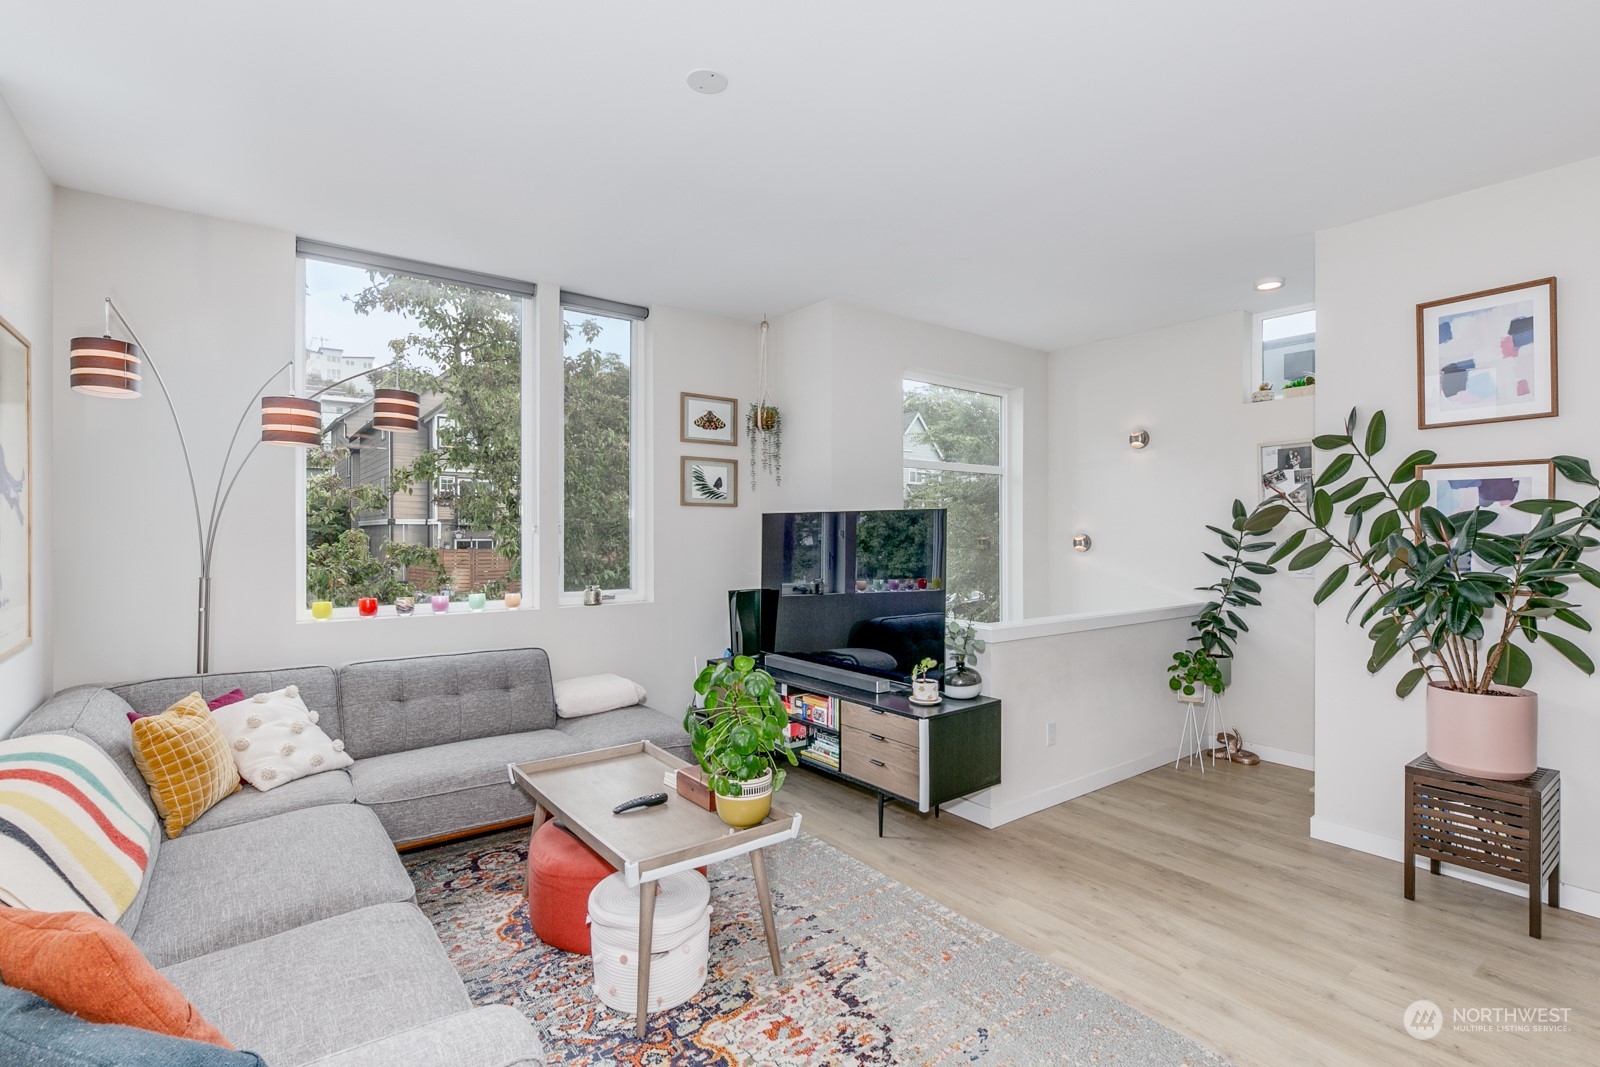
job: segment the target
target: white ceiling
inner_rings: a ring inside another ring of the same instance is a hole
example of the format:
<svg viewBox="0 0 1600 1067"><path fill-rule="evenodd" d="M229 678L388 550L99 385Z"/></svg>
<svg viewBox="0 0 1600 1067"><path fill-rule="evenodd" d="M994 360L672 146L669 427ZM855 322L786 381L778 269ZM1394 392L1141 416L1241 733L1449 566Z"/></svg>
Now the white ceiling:
<svg viewBox="0 0 1600 1067"><path fill-rule="evenodd" d="M915 0L597 2L305 0L223 5L211 0L0 0L0 88L57 184L282 228L304 236L532 280L629 302L683 306L752 320L832 297L1047 349L1241 308L1257 310L1311 299L1313 231L1600 153L1600 5L1589 0L1277 0L1043 2ZM685 87L686 72L704 65L726 73L731 88L708 98ZM1290 282L1275 298L1252 294L1253 280L1280 273Z"/></svg>

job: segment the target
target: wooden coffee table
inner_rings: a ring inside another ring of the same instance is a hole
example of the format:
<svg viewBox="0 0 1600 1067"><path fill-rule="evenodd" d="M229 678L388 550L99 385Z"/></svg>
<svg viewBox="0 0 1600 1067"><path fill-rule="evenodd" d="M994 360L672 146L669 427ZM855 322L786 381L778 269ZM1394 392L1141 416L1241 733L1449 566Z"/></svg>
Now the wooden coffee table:
<svg viewBox="0 0 1600 1067"><path fill-rule="evenodd" d="M746 854L750 856L769 952L775 974L781 975L781 962L763 853L764 847L797 837L802 817L773 808L765 822L740 831L727 826L718 815L691 802L663 783L664 773L690 765L652 744L643 741L621 746L508 766L511 779L535 801L534 831L546 817L558 817L567 828L621 872L628 887L640 887L640 938L636 1017L638 1037L645 1037L656 882L671 874ZM639 796L667 791L667 803L614 816L614 806Z"/></svg>

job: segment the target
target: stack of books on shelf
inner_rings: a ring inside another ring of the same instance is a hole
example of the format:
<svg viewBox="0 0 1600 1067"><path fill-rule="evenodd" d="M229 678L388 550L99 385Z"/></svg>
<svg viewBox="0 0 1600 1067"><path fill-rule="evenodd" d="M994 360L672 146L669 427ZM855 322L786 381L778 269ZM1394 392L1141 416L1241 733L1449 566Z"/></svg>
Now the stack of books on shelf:
<svg viewBox="0 0 1600 1067"><path fill-rule="evenodd" d="M831 729L837 729L837 701L833 698L807 693L795 693L786 698L792 715Z"/></svg>
<svg viewBox="0 0 1600 1067"><path fill-rule="evenodd" d="M840 768L840 756L839 739L837 735L817 732L813 735L810 745L800 754L800 758L825 765L836 770Z"/></svg>

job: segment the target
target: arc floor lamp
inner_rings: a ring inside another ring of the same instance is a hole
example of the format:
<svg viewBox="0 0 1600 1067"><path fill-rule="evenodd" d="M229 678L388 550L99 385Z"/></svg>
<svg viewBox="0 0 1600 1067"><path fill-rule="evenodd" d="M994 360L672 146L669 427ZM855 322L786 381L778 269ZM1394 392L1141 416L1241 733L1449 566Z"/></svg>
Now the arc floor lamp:
<svg viewBox="0 0 1600 1067"><path fill-rule="evenodd" d="M70 386L76 392L105 398L136 399L141 395L142 367L148 365L165 400L179 438L192 496L200 560L197 606L196 672L209 674L211 574L217 532L233 486L258 447L263 443L301 447L318 447L322 438L321 407L316 398L337 386L372 373L364 370L302 397L291 392L287 395L262 395L277 377L295 367L292 359L276 369L251 396L231 434L210 504L208 517L203 517L201 498L185 429L154 359L110 297L105 298L106 323L104 336L72 338L70 349ZM373 427L393 432L417 432L420 421L420 395L404 389L375 389ZM228 474L240 431L259 397L262 432ZM111 337L111 318L114 314L130 341Z"/></svg>

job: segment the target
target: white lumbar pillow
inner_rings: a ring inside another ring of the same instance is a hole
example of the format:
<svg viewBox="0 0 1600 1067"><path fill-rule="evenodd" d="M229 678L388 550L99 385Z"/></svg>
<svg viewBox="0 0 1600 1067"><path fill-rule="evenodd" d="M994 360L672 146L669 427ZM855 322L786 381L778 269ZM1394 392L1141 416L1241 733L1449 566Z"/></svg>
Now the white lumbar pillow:
<svg viewBox="0 0 1600 1067"><path fill-rule="evenodd" d="M296 779L352 765L353 759L343 751L343 741L331 739L316 725L319 713L308 709L293 685L278 691L263 694L214 710L211 715L227 740L241 776L259 790L266 791Z"/></svg>
<svg viewBox="0 0 1600 1067"><path fill-rule="evenodd" d="M601 674L570 679L555 683L554 692L558 715L565 718L580 717L643 703L647 696L644 688L633 681L614 674Z"/></svg>

